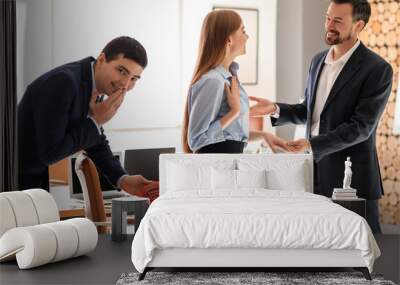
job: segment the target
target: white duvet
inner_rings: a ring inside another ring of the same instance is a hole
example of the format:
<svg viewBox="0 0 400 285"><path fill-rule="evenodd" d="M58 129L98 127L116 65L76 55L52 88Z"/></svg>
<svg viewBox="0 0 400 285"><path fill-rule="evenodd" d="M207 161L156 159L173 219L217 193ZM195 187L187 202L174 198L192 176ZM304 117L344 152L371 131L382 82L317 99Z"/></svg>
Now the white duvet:
<svg viewBox="0 0 400 285"><path fill-rule="evenodd" d="M310 249L358 249L371 273L375 258L380 257L380 251L365 219L322 196L304 192L288 191L273 191L262 189L243 190L237 191L220 191L212 193L193 191L186 191L166 193L153 202L141 223L134 238L132 246L132 261L136 269L141 273L152 258L155 249L176 248L237 248Z"/></svg>

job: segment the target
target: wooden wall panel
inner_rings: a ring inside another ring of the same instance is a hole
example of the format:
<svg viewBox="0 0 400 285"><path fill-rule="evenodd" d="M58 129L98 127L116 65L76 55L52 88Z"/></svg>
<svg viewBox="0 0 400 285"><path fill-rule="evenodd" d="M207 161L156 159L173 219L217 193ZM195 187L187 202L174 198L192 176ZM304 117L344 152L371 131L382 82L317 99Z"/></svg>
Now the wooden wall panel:
<svg viewBox="0 0 400 285"><path fill-rule="evenodd" d="M380 219L382 223L389 224L400 224L400 135L393 135L393 125L395 110L395 102L400 99L396 97L398 85L400 58L400 0L369 0L372 10L372 14L369 22L366 28L361 34L361 39L363 43L386 59L392 65L394 72L394 77L392 91L385 111L378 126L377 137L376 141L382 176L385 194L379 202L380 208Z"/></svg>

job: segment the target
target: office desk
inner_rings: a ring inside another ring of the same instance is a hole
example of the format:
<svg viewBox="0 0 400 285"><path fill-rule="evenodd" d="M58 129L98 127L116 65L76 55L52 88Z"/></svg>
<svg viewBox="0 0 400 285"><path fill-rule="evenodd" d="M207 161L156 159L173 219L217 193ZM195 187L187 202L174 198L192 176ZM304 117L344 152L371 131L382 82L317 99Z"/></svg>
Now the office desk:
<svg viewBox="0 0 400 285"><path fill-rule="evenodd" d="M60 219L62 220L71 218L84 217L85 217L84 208L74 208L76 209L71 209L61 210L59 211Z"/></svg>

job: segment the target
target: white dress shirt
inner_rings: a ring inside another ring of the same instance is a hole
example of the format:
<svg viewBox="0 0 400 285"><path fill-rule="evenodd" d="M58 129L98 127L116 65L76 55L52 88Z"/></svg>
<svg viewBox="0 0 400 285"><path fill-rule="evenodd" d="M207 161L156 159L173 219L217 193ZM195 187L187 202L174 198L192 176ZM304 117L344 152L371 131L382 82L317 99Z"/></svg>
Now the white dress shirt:
<svg viewBox="0 0 400 285"><path fill-rule="evenodd" d="M189 116L188 133L188 142L191 150L195 152L205 146L229 140L247 143L249 136L249 101L247 93L239 81L240 109L240 115L234 120L223 130L221 126L220 119L228 113L230 109L224 89L225 84L230 87L232 76L237 75L240 66L235 62L232 63L227 71L221 64L205 73L199 80L190 87L188 98L188 112Z"/></svg>
<svg viewBox="0 0 400 285"><path fill-rule="evenodd" d="M333 47L331 47L325 59L324 64L319 80L316 95L315 103L312 118L311 132L311 136L315 136L319 135L320 117L322 111L325 105L326 101L337 78L345 65L359 45L361 40L358 40L353 47L337 60L333 61Z"/></svg>

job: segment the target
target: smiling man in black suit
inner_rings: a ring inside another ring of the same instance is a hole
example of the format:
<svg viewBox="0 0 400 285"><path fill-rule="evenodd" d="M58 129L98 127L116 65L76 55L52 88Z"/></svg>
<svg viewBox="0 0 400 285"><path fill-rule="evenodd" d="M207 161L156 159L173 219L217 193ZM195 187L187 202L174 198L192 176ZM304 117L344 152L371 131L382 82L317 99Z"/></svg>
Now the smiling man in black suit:
<svg viewBox="0 0 400 285"><path fill-rule="evenodd" d="M267 99L251 98L258 103L250 109L253 116L271 114L272 125L277 126L289 123L306 124L306 138L291 142L287 145L295 152L312 151L315 160L314 169L314 192L330 197L334 187L342 187L344 168L344 161L350 155L353 165L352 187L357 189L359 196L367 200L367 220L373 232L380 232L378 205L378 200L383 193L382 185L375 143L377 125L386 105L391 89L393 72L391 66L382 58L364 46L358 38L359 33L363 30L368 22L371 12L370 5L367 0L331 0L326 15L325 26L326 32L325 41L331 48L316 55L311 62L304 100L302 103L293 105L280 103L275 104Z"/></svg>
<svg viewBox="0 0 400 285"><path fill-rule="evenodd" d="M98 168L115 186L131 194L135 194L151 182L140 175L128 175L119 162L112 154L102 126L115 115L123 101L126 93L134 87L147 64L147 55L143 46L135 39L126 36L116 38L108 43L97 58L88 57L81 60L63 65L49 71L38 78L29 85L18 107L18 125L19 189L38 188L49 189L48 166L81 150L85 150Z"/></svg>

